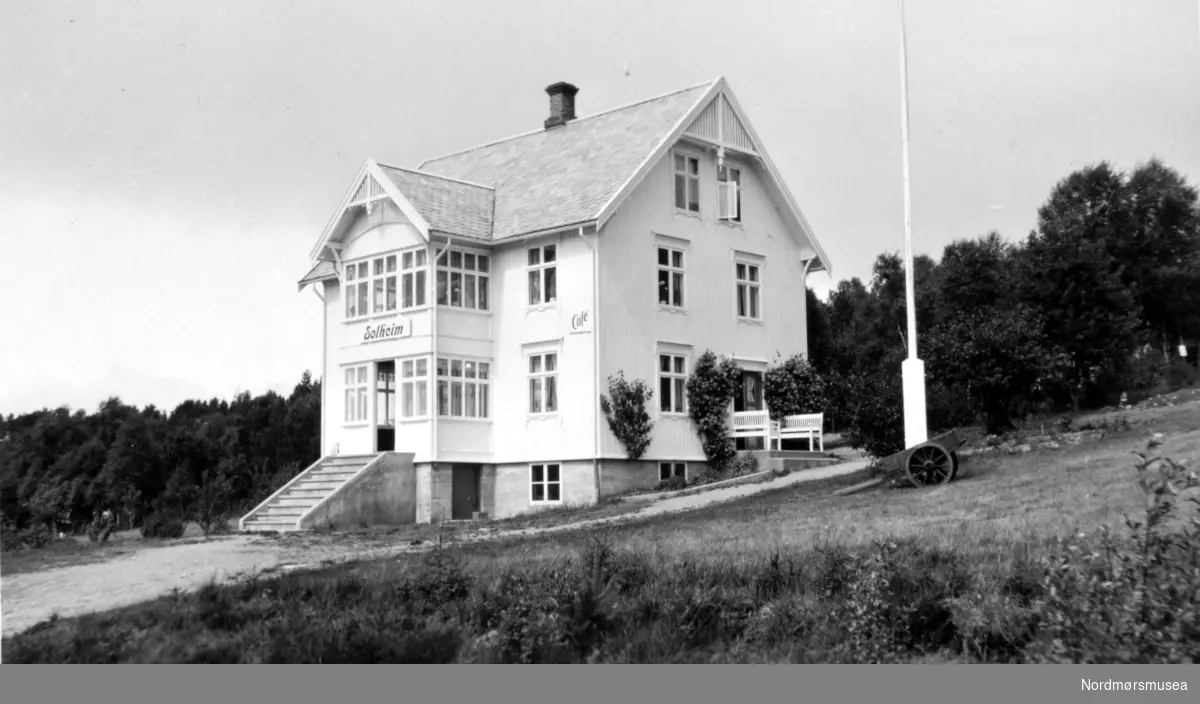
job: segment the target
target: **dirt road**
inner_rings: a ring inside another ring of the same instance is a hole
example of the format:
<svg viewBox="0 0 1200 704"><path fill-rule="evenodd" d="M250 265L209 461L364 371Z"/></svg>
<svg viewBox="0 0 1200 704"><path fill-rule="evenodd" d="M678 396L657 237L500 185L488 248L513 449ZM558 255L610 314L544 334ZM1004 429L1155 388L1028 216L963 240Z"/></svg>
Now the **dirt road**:
<svg viewBox="0 0 1200 704"><path fill-rule="evenodd" d="M219 582L233 580L248 574L284 567L306 568L345 560L384 557L428 548L404 544L357 550L291 544L286 546L253 535L236 535L207 541L148 548L104 562L55 568L39 572L5 575L0 586L3 635L8 636L29 628L55 614L66 617L117 608L163 596L175 589L188 590L197 588L215 578ZM799 472L766 483L735 486L650 502L638 511L610 517L521 530L482 532L457 538L459 543L567 531L614 523L625 523L663 514L684 511L733 500L795 484L851 474L867 466L863 459Z"/></svg>

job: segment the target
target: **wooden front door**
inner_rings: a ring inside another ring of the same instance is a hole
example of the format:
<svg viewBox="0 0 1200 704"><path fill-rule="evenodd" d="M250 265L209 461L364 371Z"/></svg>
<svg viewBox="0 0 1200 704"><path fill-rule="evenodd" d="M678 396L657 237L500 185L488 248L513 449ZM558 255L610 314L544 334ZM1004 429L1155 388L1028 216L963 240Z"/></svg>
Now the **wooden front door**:
<svg viewBox="0 0 1200 704"><path fill-rule="evenodd" d="M479 511L480 500L479 502L480 470L479 465L461 464L452 464L452 520L464 520L473 518L473 513Z"/></svg>

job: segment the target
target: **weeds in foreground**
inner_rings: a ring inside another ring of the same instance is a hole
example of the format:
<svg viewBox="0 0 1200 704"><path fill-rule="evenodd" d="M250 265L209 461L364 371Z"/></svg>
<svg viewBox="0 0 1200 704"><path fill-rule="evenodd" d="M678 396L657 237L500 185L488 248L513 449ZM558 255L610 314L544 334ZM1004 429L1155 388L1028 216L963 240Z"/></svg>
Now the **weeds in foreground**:
<svg viewBox="0 0 1200 704"><path fill-rule="evenodd" d="M1196 662L1200 655L1200 483L1194 473L1173 460L1138 453L1133 480L1146 500L1140 515L1127 517L1123 529L1045 542L1000 543L974 554L928 546L915 540L880 541L865 551L834 544L803 551L774 550L733 563L712 561L699 554L666 555L614 547L607 534L592 535L575 554L539 562L509 553L503 563L476 563L442 531L434 548L419 561L374 563L265 579L257 575L236 586L206 588L105 614L49 621L4 642L4 658L13 662L900 662L929 658L992 662Z"/></svg>

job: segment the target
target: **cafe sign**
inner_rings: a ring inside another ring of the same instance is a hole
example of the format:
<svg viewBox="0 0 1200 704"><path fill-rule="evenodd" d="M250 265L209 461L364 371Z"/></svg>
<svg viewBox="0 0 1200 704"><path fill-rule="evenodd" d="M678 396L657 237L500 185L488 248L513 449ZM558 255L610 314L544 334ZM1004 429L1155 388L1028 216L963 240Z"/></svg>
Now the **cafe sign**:
<svg viewBox="0 0 1200 704"><path fill-rule="evenodd" d="M384 322L369 322L364 325L358 340L358 344L364 344L395 339L411 337L412 332L410 319L395 318Z"/></svg>
<svg viewBox="0 0 1200 704"><path fill-rule="evenodd" d="M593 328L590 310L583 308L570 313L568 320L568 329L569 333L586 333L591 332Z"/></svg>

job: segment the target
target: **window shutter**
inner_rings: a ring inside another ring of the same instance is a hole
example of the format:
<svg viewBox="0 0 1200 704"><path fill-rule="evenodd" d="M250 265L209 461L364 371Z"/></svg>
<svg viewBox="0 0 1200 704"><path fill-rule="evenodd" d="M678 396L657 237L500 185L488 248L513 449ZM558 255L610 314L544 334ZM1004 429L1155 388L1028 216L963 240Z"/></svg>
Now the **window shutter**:
<svg viewBox="0 0 1200 704"><path fill-rule="evenodd" d="M737 184L733 182L725 182L723 181L718 183L719 201L719 218L723 220L731 220L737 218Z"/></svg>

